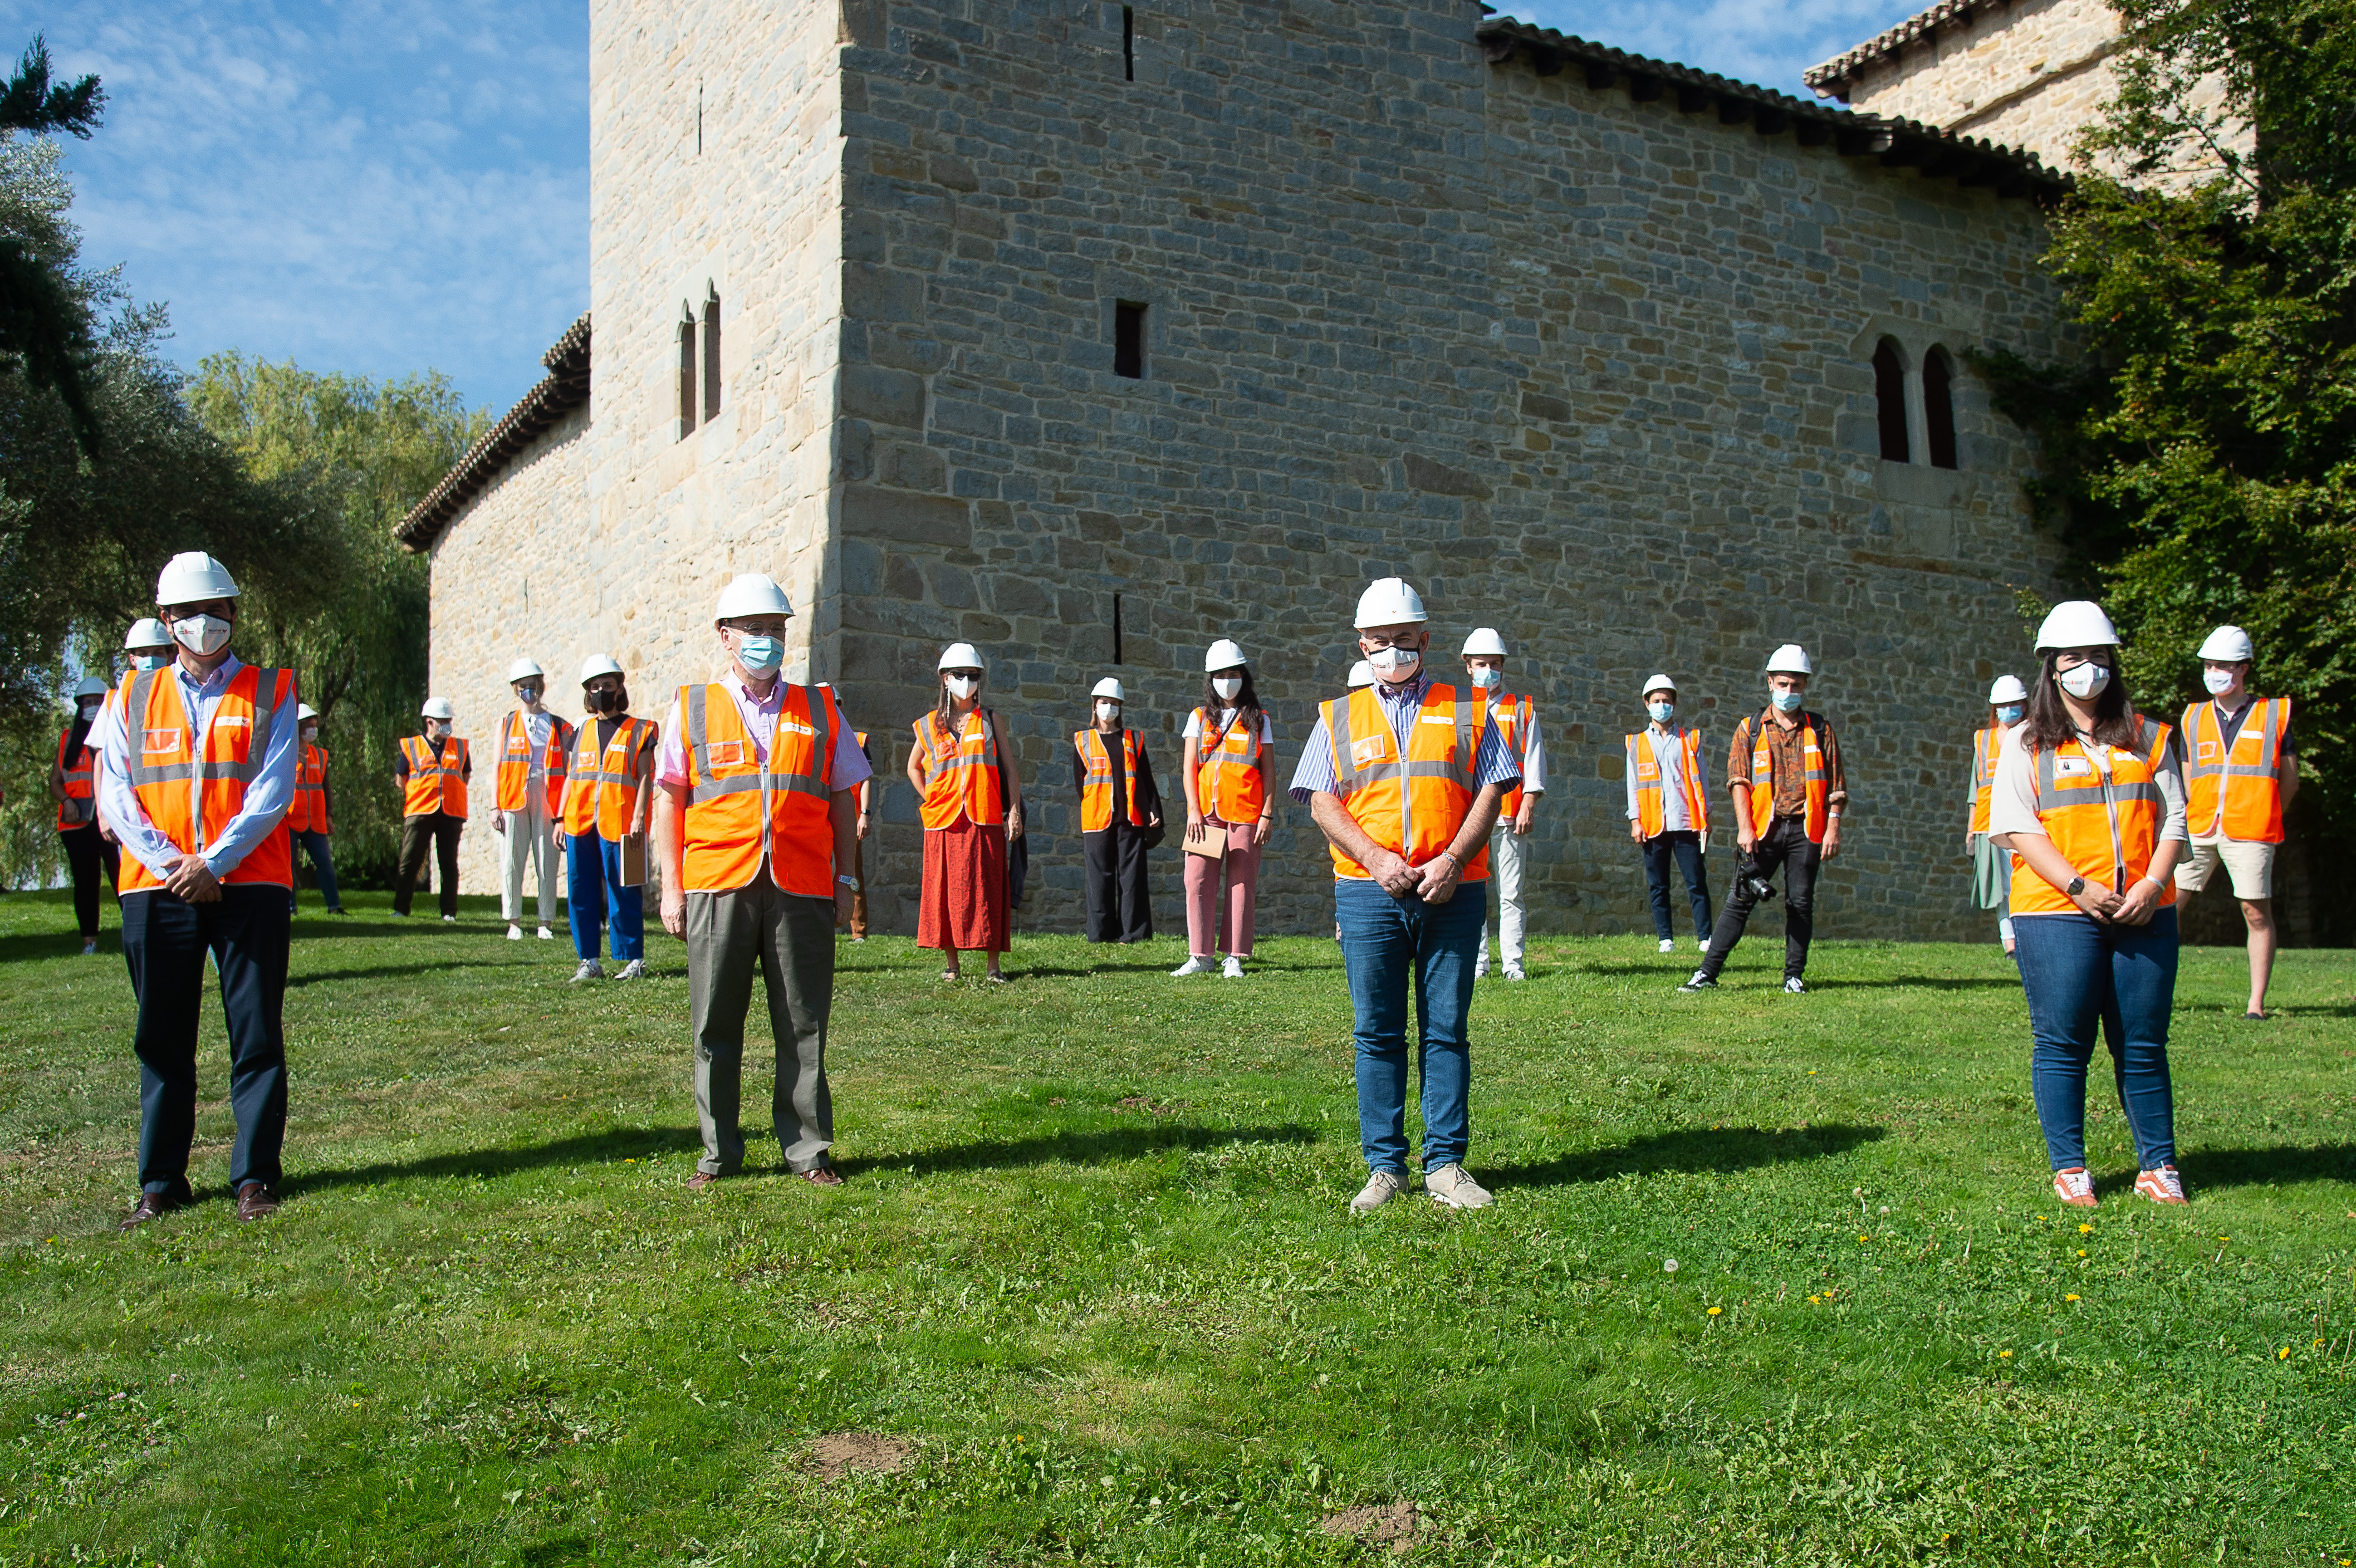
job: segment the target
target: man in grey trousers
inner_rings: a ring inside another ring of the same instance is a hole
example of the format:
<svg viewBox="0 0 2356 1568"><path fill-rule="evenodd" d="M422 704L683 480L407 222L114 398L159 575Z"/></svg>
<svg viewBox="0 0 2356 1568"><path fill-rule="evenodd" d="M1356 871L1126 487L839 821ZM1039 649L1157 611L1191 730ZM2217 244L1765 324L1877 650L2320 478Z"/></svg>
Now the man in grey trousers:
<svg viewBox="0 0 2356 1568"><path fill-rule="evenodd" d="M851 920L858 790L872 770L828 688L790 684L780 678L790 606L782 588L765 575L735 577L720 595L714 629L730 667L726 680L680 688L656 766L655 826L663 872L661 918L666 930L688 942L696 1098L704 1154L688 1185L696 1191L741 1170L745 1148L739 1121L744 1028L755 965L762 972L778 1059L771 1113L786 1166L813 1186L841 1185L827 1156L832 1142L832 1111L823 1059L836 952L833 930Z"/></svg>

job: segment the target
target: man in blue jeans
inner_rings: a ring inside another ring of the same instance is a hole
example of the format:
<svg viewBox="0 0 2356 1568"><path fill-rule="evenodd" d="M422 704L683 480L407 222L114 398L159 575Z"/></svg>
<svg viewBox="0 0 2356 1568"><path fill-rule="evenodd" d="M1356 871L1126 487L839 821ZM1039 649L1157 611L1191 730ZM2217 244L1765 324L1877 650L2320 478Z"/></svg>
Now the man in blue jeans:
<svg viewBox="0 0 2356 1568"><path fill-rule="evenodd" d="M1486 1208L1493 1199L1462 1168L1469 1140L1469 1012L1485 914L1488 842L1504 794L1519 778L1519 758L1501 740L1482 693L1436 682L1422 667L1430 635L1420 596L1400 578L1372 583L1357 604L1359 644L1376 683L1324 703L1290 787L1329 839L1336 875L1336 906L1355 1019L1356 1070L1362 1146L1371 1175L1351 1208L1369 1212L1407 1188L1405 1101L1408 1063L1405 1032L1410 977L1420 1003L1417 1068L1422 1088L1425 1187L1438 1202L1459 1208Z"/></svg>

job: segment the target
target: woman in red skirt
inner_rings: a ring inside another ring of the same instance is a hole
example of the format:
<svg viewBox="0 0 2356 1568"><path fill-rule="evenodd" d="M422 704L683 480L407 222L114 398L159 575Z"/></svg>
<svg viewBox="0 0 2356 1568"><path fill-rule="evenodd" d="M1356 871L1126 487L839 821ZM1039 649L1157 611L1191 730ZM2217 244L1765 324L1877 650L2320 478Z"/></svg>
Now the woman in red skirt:
<svg viewBox="0 0 2356 1568"><path fill-rule="evenodd" d="M950 644L937 663L940 696L935 709L916 721L907 776L920 797L920 815L925 831L918 945L946 951L945 982L958 979L960 950L979 951L986 957L988 983L1004 983L1000 957L1009 945L1010 919L1007 851L1009 839L1022 837L1020 783L1001 719L980 703L985 675L980 656L972 644Z"/></svg>

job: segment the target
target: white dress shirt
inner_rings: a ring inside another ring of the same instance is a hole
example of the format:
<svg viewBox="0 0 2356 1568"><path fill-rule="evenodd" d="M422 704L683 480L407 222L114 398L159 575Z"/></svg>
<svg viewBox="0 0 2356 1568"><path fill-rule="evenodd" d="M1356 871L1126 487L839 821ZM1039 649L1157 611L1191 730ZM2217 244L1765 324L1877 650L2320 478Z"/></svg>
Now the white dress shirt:
<svg viewBox="0 0 2356 1568"><path fill-rule="evenodd" d="M241 809L212 843L201 846L202 855L216 879L226 877L264 837L278 828L294 796L300 726L294 720L296 695L290 683L285 706L271 727L261 771L247 787ZM120 700L105 703L91 735L99 754L98 795L101 811L126 851L160 878L166 877L183 852L150 822L129 781L127 722ZM194 731L193 755L200 757L222 695L243 664L232 654L200 682L176 660L170 670ZM256 703L269 701L271 691L257 691ZM200 780L191 778L192 800L200 788ZM201 809L191 814L201 833Z"/></svg>

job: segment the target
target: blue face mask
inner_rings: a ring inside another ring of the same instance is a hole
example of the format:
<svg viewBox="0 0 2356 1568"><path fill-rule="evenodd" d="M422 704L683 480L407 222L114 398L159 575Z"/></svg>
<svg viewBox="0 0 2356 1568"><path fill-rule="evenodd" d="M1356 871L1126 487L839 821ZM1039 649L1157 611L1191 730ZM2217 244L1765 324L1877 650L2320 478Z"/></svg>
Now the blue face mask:
<svg viewBox="0 0 2356 1568"><path fill-rule="evenodd" d="M778 670L782 662L784 649L781 639L766 636L744 636L739 643L737 657L744 668L757 675L768 675Z"/></svg>
<svg viewBox="0 0 2356 1568"><path fill-rule="evenodd" d="M1804 694L1800 692L1771 692L1771 700L1775 708L1783 713L1797 712L1803 705Z"/></svg>
<svg viewBox="0 0 2356 1568"><path fill-rule="evenodd" d="M167 653L136 654L134 660L135 667L144 671L153 671L164 669L173 661L173 656Z"/></svg>
<svg viewBox="0 0 2356 1568"><path fill-rule="evenodd" d="M1676 710L1674 703L1659 702L1649 704L1648 711L1653 720L1662 724L1667 724L1674 716Z"/></svg>
<svg viewBox="0 0 2356 1568"><path fill-rule="evenodd" d="M1997 707L1996 712L1998 722L2008 726L2020 722L2026 711L2023 704L2007 704Z"/></svg>

